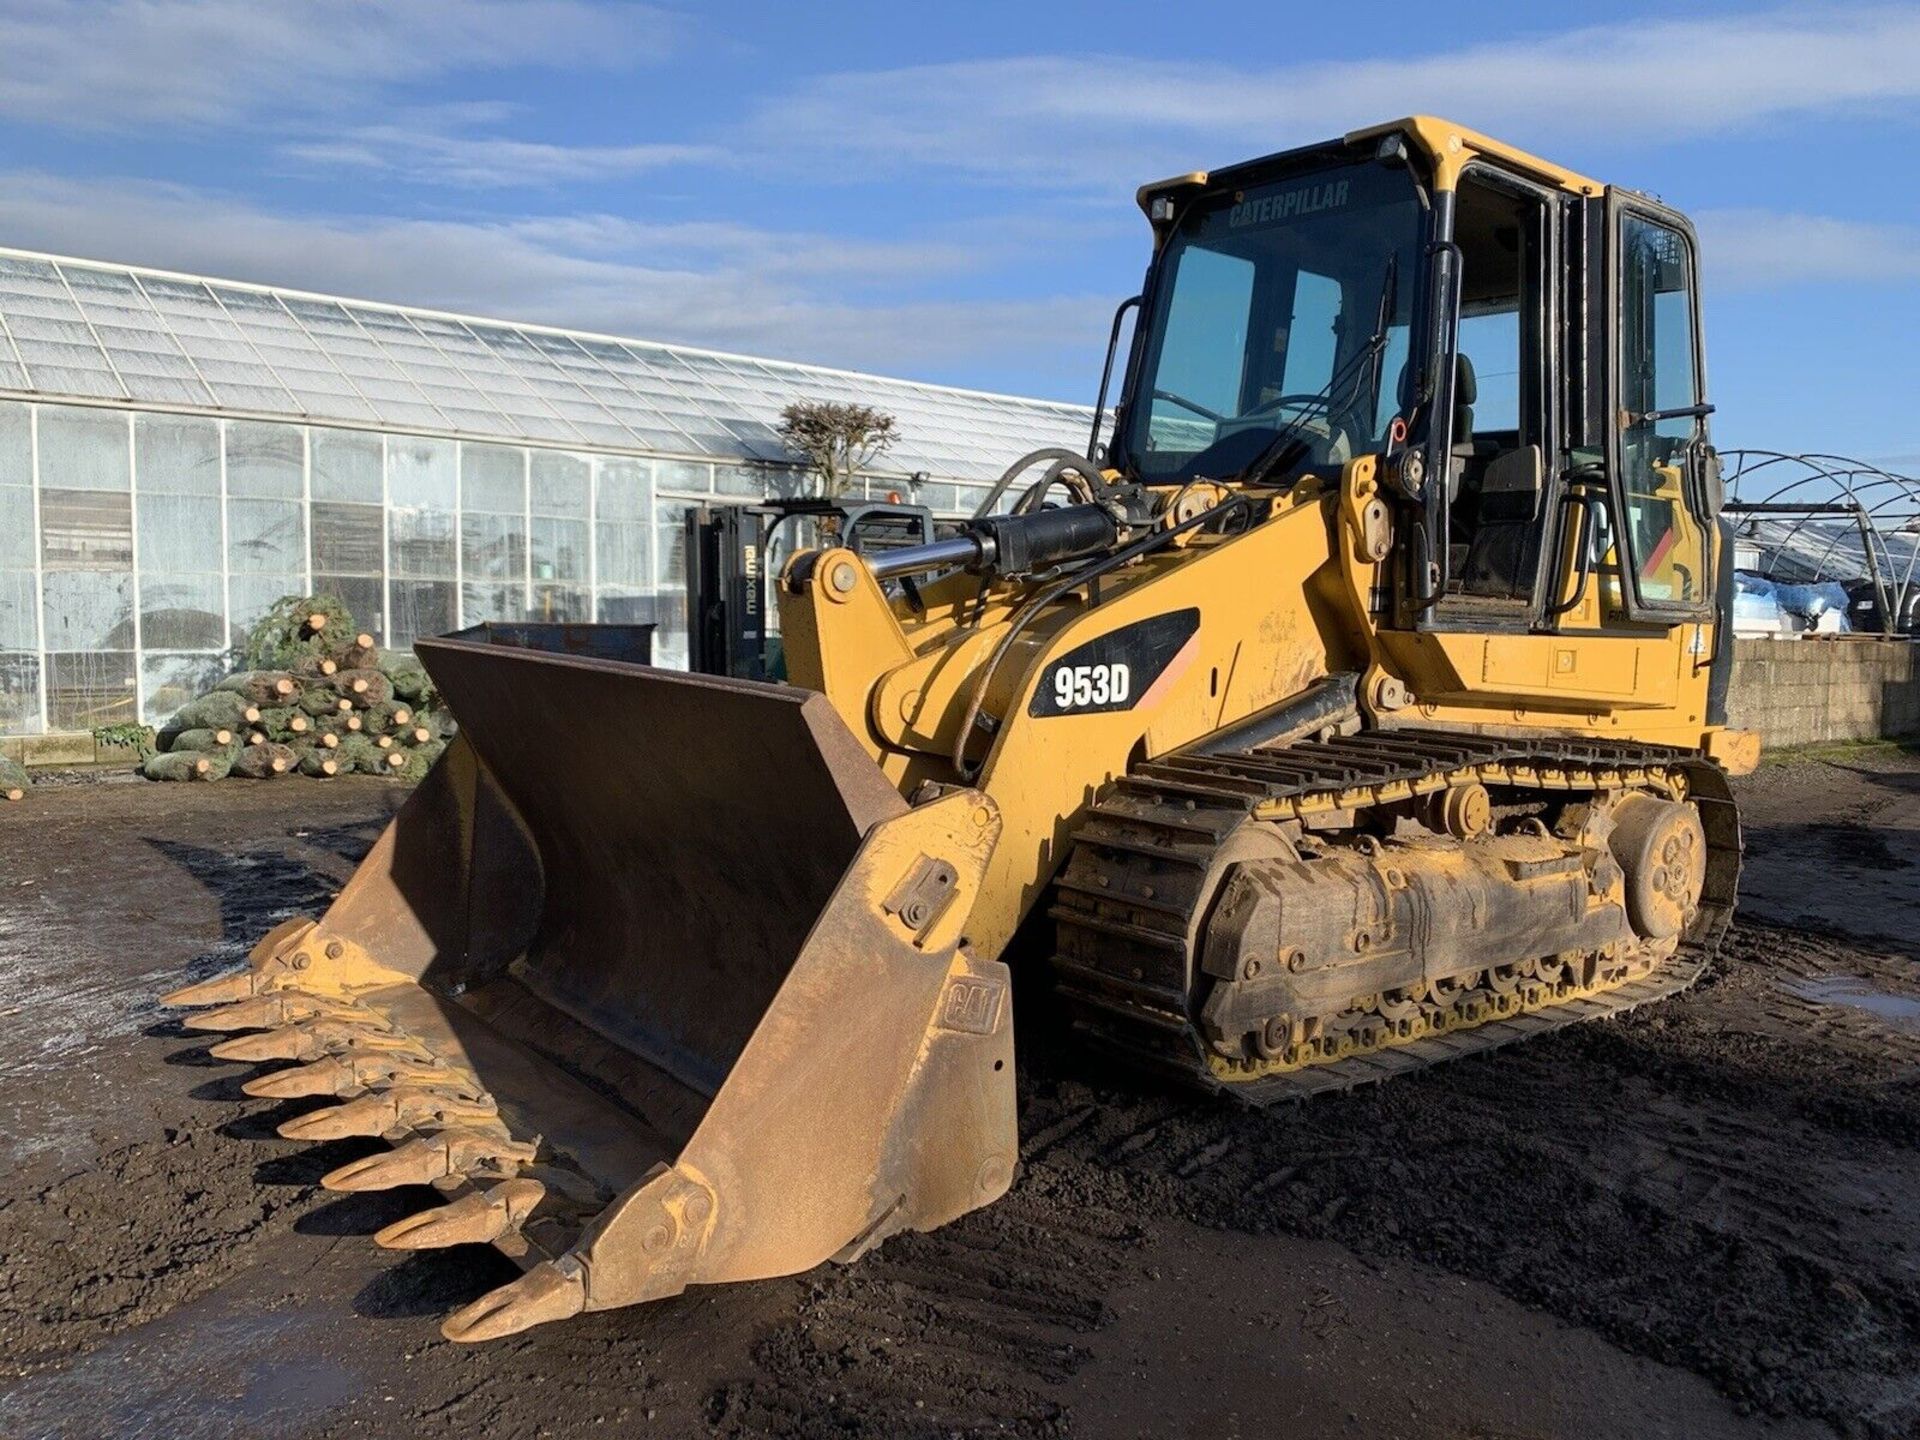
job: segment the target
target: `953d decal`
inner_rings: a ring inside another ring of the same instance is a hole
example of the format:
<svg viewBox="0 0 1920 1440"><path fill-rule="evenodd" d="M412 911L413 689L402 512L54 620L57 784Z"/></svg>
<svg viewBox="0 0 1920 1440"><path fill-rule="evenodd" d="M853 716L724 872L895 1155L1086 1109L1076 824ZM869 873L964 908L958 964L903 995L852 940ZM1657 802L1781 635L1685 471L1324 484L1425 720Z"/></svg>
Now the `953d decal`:
<svg viewBox="0 0 1920 1440"><path fill-rule="evenodd" d="M1050 664L1042 674L1028 707L1029 716L1038 717L1100 713L1132 709L1141 703L1164 677L1171 679L1175 662L1195 643L1200 615L1197 606L1137 621L1082 644Z"/></svg>

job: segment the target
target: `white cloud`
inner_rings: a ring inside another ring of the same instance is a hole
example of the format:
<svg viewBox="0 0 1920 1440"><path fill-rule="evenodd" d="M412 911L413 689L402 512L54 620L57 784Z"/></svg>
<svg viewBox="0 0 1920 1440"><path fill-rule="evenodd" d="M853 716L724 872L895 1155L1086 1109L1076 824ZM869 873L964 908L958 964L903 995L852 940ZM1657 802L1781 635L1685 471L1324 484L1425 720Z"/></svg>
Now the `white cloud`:
<svg viewBox="0 0 1920 1440"><path fill-rule="evenodd" d="M867 242L726 224L648 224L602 216L466 221L371 217L290 217L190 188L124 180L80 181L27 173L0 174L0 231L12 245L346 295L908 375L990 366L1015 374L1093 374L1104 340L1109 297L1067 294L1024 300L926 299L911 288L961 278L986 254L967 237Z"/></svg>
<svg viewBox="0 0 1920 1440"><path fill-rule="evenodd" d="M0 116L74 129L220 125L309 110L334 115L386 86L470 70L527 65L604 66L657 55L671 43L677 23L661 12L642 5L598 6L583 0L0 0Z"/></svg>
<svg viewBox="0 0 1920 1440"><path fill-rule="evenodd" d="M1920 100L1920 9L1910 6L1814 10L1613 24L1459 48L1420 58L1311 61L1267 67L1105 57L1034 56L843 73L810 79L766 103L744 126L743 140L767 156L830 170L891 173L935 169L990 183L1129 189L1142 178L1327 138L1390 113L1430 112L1539 144L1668 140L1734 131L1776 118Z"/></svg>
<svg viewBox="0 0 1920 1440"><path fill-rule="evenodd" d="M497 135L470 135L429 128L381 125L349 128L320 138L290 142L280 149L283 156L308 165L369 171L414 183L477 189L522 186L551 186L615 179L684 164L713 162L722 157L716 147L674 143L574 146L517 140Z"/></svg>
<svg viewBox="0 0 1920 1440"><path fill-rule="evenodd" d="M1848 282L1894 285L1920 282L1920 228L1798 213L1734 208L1701 211L1694 218L1701 235L1704 279L1710 290L1769 289L1821 282Z"/></svg>

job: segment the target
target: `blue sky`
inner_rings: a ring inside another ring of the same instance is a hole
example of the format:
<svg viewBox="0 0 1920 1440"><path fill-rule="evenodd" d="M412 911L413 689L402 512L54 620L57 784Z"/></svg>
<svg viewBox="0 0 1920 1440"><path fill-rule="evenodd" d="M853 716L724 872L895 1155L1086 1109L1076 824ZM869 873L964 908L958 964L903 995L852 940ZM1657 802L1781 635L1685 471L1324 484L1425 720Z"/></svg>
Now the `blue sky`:
<svg viewBox="0 0 1920 1440"><path fill-rule="evenodd" d="M1070 400L1090 400L1112 305L1138 285L1147 234L1130 197L1138 182L1306 142L1410 110L1435 110L1616 182L1656 192L1696 217L1704 238L1711 380L1720 444L1920 457L1920 6L1401 5L1085 4L716 3L694 6L526 0L0 0L0 243L781 356Z"/></svg>

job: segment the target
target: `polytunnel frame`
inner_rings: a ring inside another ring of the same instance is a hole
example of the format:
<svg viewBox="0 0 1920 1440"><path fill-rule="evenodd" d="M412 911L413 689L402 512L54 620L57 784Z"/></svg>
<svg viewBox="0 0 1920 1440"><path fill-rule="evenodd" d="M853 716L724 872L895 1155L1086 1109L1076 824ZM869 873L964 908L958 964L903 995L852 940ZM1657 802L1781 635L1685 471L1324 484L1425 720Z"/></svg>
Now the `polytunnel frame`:
<svg viewBox="0 0 1920 1440"><path fill-rule="evenodd" d="M1905 525L1920 519L1920 479L1857 458L1822 452L1792 452L1745 448L1722 452L1728 494L1724 509L1732 515L1795 512L1799 517L1771 548L1779 554L1814 520L1834 513L1852 514L1859 529L1865 563L1879 603L1883 633L1891 634L1915 589L1915 571L1920 562L1920 538L1905 530ZM1741 482L1777 467L1793 467L1792 476L1755 499L1741 494ZM1813 562L1815 582L1821 578L1842 537L1836 531ZM1903 569L1888 538L1897 533L1907 540ZM1821 499L1795 499L1795 494L1811 487L1824 487ZM1833 493L1846 497L1836 512ZM1904 503L1899 513L1888 513Z"/></svg>

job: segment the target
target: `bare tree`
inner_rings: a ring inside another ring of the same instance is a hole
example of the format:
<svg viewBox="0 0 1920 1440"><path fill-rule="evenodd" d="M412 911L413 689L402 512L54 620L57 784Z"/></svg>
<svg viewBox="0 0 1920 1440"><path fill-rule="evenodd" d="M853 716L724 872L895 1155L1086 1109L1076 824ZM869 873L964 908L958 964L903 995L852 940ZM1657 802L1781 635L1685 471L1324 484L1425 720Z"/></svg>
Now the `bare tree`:
<svg viewBox="0 0 1920 1440"><path fill-rule="evenodd" d="M899 436L894 417L871 406L842 402L796 401L783 408L779 432L787 446L807 459L825 498L839 500L849 491L857 473L890 447Z"/></svg>

